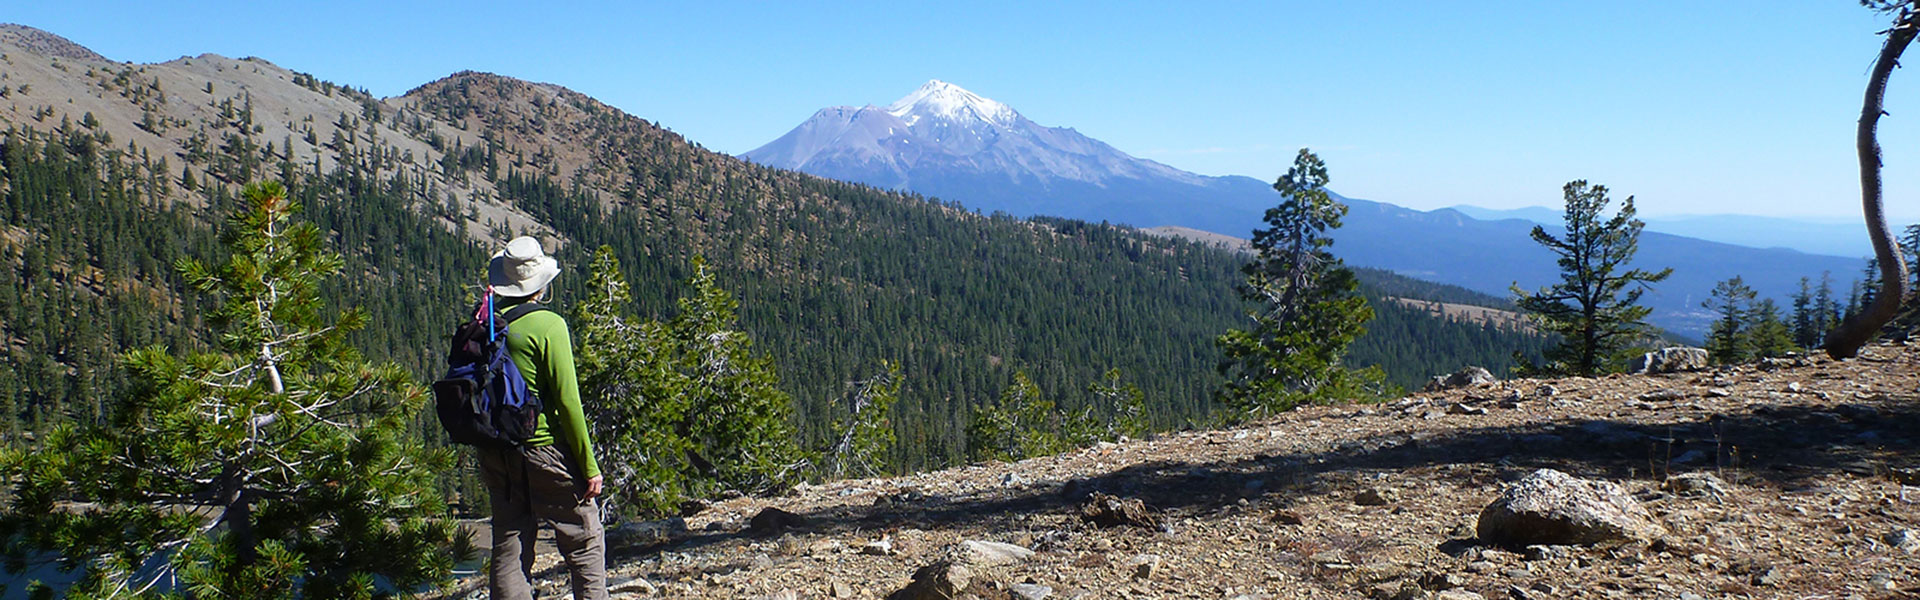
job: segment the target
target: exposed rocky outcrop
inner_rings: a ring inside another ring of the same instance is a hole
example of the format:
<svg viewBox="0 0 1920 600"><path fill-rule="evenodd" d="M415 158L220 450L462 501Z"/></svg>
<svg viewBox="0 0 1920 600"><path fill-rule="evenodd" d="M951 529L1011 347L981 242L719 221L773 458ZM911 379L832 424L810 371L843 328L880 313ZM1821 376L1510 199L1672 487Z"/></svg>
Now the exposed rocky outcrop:
<svg viewBox="0 0 1920 600"><path fill-rule="evenodd" d="M802 598L1459 598L1900 598L1920 594L1920 486L1920 350L1885 345L1868 349L1865 360L1837 361L1816 357L1697 373L1503 381L1365 406L1308 407L1261 422L1224 430L1183 432L1013 463L992 462L897 478L841 481L801 488L782 498L722 500L667 531L671 539L615 548L613 575L650 581L656 592L626 592L625 598L765 598L790 591ZM1586 478L1553 476L1560 494L1613 488L1599 506L1658 525L1618 526L1615 541L1578 546L1579 536L1493 543L1477 518L1506 488L1545 468ZM765 538L748 534L750 517L773 505L808 518L815 526ZM955 560L969 542L1024 548L1007 561ZM1135 515L1144 526L1105 526L1084 516L1091 507L1096 514ZM564 590L564 570L548 566L543 586ZM543 568L557 562L551 551L541 555Z"/></svg>
<svg viewBox="0 0 1920 600"><path fill-rule="evenodd" d="M1474 366L1469 366L1448 375L1434 376L1423 388L1423 392L1431 392L1462 388L1475 385L1495 382L1496 378L1485 368Z"/></svg>
<svg viewBox="0 0 1920 600"><path fill-rule="evenodd" d="M1659 374L1701 370L1709 367L1709 355L1705 349L1686 347L1670 347L1647 353L1635 358L1629 363L1628 372L1638 374Z"/></svg>

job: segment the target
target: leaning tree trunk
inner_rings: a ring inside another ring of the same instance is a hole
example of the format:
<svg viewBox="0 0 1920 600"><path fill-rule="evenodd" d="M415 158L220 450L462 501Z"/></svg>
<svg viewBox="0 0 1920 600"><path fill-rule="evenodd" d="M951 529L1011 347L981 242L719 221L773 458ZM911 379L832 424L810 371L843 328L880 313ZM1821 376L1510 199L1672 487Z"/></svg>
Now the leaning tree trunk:
<svg viewBox="0 0 1920 600"><path fill-rule="evenodd" d="M1883 104L1886 85L1892 70L1920 27L1920 13L1903 13L1888 34L1888 38L1874 65L1866 92L1857 132L1857 148L1860 166L1863 212L1882 275L1881 288L1869 307L1833 331L1827 338L1825 349L1833 358L1852 358L1888 322L1896 315L1906 295L1906 266L1901 253L1895 251L1892 237L1885 222L1882 205L1881 156L1876 134L1878 120L1884 113Z"/></svg>

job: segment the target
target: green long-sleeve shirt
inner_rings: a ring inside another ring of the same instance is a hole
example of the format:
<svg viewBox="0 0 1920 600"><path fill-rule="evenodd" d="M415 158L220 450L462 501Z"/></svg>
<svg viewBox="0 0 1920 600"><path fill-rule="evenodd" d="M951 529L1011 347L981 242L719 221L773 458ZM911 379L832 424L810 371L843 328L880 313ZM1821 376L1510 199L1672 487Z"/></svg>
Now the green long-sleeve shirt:
<svg viewBox="0 0 1920 600"><path fill-rule="evenodd" d="M600 475L581 403L573 356L570 332L564 318L552 311L538 311L523 316L511 323L507 330L507 349L531 389L543 402L543 410L527 445L535 447L561 443L564 451L580 463L584 477L591 478ZM495 309L501 313L524 300L497 298Z"/></svg>

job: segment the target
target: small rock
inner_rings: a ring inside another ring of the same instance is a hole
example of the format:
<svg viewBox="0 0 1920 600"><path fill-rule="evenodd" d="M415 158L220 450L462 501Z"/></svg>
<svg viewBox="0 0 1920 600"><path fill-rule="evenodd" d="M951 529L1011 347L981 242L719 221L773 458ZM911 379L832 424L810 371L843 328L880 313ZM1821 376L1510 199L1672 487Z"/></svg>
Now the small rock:
<svg viewBox="0 0 1920 600"><path fill-rule="evenodd" d="M817 557L831 556L845 550L845 546L840 541L832 539L823 539L814 542L808 546L807 551L809 555Z"/></svg>
<svg viewBox="0 0 1920 600"><path fill-rule="evenodd" d="M888 596L888 600L951 600L958 597L970 585L973 574L966 566L944 561L939 561L916 570L910 583L905 587Z"/></svg>
<svg viewBox="0 0 1920 600"><path fill-rule="evenodd" d="M890 538L883 538L879 540L869 542L863 545L861 549L861 554L880 556L890 556L896 553L895 549Z"/></svg>
<svg viewBox="0 0 1920 600"><path fill-rule="evenodd" d="M1709 396L1722 398L1729 397L1733 394L1731 391L1724 388L1711 388L1706 392Z"/></svg>
<svg viewBox="0 0 1920 600"><path fill-rule="evenodd" d="M1483 415L1488 414L1488 410L1484 407L1472 406L1462 403L1458 403L1448 406L1448 412L1452 414L1467 415Z"/></svg>
<svg viewBox="0 0 1920 600"><path fill-rule="evenodd" d="M1708 497L1718 499L1726 496L1730 490L1726 483L1712 473L1694 472L1670 477L1663 482L1662 489L1681 496L1694 497Z"/></svg>
<svg viewBox="0 0 1920 600"><path fill-rule="evenodd" d="M1011 488L1024 486L1030 482L1022 477L1016 472L1009 472L1002 477L1002 486Z"/></svg>
<svg viewBox="0 0 1920 600"><path fill-rule="evenodd" d="M834 580L829 587L829 593L832 598L843 599L850 599L855 597L856 592L850 585L842 581Z"/></svg>
<svg viewBox="0 0 1920 600"><path fill-rule="evenodd" d="M1375 585L1369 592L1369 596L1377 600L1419 600L1426 596L1427 592L1414 583L1409 581L1384 583Z"/></svg>
<svg viewBox="0 0 1920 600"><path fill-rule="evenodd" d="M773 507L769 507L762 510L750 519L747 531L751 536L764 537L774 535L793 529L802 529L810 526L810 520L805 517Z"/></svg>
<svg viewBox="0 0 1920 600"><path fill-rule="evenodd" d="M782 555L791 556L796 556L802 554L806 548L804 543L797 537L791 534L784 534L776 542L776 551Z"/></svg>
<svg viewBox="0 0 1920 600"><path fill-rule="evenodd" d="M1010 588L1013 597L1022 600L1044 600L1052 595L1053 591L1051 587L1043 585L1026 583L1013 584Z"/></svg>
<svg viewBox="0 0 1920 600"><path fill-rule="evenodd" d="M1429 573L1421 577L1420 582L1421 587L1427 590L1439 591L1452 589L1464 586L1467 582L1466 577L1453 573Z"/></svg>
<svg viewBox="0 0 1920 600"><path fill-rule="evenodd" d="M1150 554L1142 554L1134 557L1127 562L1133 579L1140 580L1150 580L1162 564L1161 556Z"/></svg>
<svg viewBox="0 0 1920 600"><path fill-rule="evenodd" d="M1685 398L1684 393L1676 389L1670 388L1662 388L1641 394L1637 399L1646 402L1654 402L1673 401Z"/></svg>
<svg viewBox="0 0 1920 600"><path fill-rule="evenodd" d="M791 589L784 589L775 593L758 597L758 600L798 600L799 594L795 591Z"/></svg>
<svg viewBox="0 0 1920 600"><path fill-rule="evenodd" d="M643 577L634 576L611 579L608 583L608 590L610 594L627 594L650 595L656 593L656 587Z"/></svg>
<svg viewBox="0 0 1920 600"><path fill-rule="evenodd" d="M1796 382L1789 382L1786 387L1789 392L1794 393L1800 393L1804 390L1804 386L1800 382L1794 381Z"/></svg>
<svg viewBox="0 0 1920 600"><path fill-rule="evenodd" d="M1903 528L1897 528L1882 537L1883 541L1902 552L1910 554L1920 551L1920 534L1911 529Z"/></svg>
<svg viewBox="0 0 1920 600"><path fill-rule="evenodd" d="M1396 490L1384 488L1369 488L1356 494L1353 499L1355 503L1364 506L1383 506L1397 503L1401 498Z"/></svg>
<svg viewBox="0 0 1920 600"><path fill-rule="evenodd" d="M996 566L1021 562L1033 556L1034 551L1018 545L999 542L968 540L961 543L955 552L958 558L970 565L979 566Z"/></svg>
<svg viewBox="0 0 1920 600"><path fill-rule="evenodd" d="M607 545L615 546L652 544L668 541L676 537L687 533L688 529L685 519L680 517L666 519L628 522L606 530Z"/></svg>
<svg viewBox="0 0 1920 600"><path fill-rule="evenodd" d="M1529 561L1552 560L1565 558L1571 554L1568 551L1567 547L1554 545L1530 545L1525 548L1524 558Z"/></svg>
<svg viewBox="0 0 1920 600"><path fill-rule="evenodd" d="M1464 590L1455 589L1439 592L1433 596L1433 600L1487 600L1484 596L1475 592Z"/></svg>
<svg viewBox="0 0 1920 600"><path fill-rule="evenodd" d="M1920 486L1920 468L1889 467L1886 474L1892 480L1903 485L1912 486Z"/></svg>
<svg viewBox="0 0 1920 600"><path fill-rule="evenodd" d="M1876 591L1883 592L1897 592L1900 590L1899 585L1894 575L1890 573L1877 573L1869 579L1870 588Z"/></svg>
<svg viewBox="0 0 1920 600"><path fill-rule="evenodd" d="M1304 523L1304 519L1295 511L1276 511L1270 518L1271 522L1284 525L1300 525Z"/></svg>
<svg viewBox="0 0 1920 600"><path fill-rule="evenodd" d="M1776 587L1785 582L1786 576L1782 570L1776 567L1767 567L1762 570L1753 574L1751 581L1753 585L1769 587Z"/></svg>
<svg viewBox="0 0 1920 600"><path fill-rule="evenodd" d="M929 499L926 494L915 488L907 487L889 494L877 496L874 501L875 506L911 506L925 503Z"/></svg>
<svg viewBox="0 0 1920 600"><path fill-rule="evenodd" d="M1083 519L1101 527L1110 527L1120 525L1130 525L1155 529L1159 522L1157 516L1151 513L1141 500L1129 498L1121 498L1094 491L1089 502L1081 511Z"/></svg>

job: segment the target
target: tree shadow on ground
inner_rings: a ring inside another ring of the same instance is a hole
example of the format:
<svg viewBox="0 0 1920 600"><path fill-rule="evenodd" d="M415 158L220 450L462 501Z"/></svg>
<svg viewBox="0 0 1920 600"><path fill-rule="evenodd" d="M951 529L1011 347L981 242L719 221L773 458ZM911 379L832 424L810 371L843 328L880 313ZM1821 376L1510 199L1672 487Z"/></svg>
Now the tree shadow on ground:
<svg viewBox="0 0 1920 600"><path fill-rule="evenodd" d="M1920 461L1920 405L1913 396L1880 398L1812 406L1756 403L1741 411L1716 413L1680 409L1658 410L1631 418L1566 420L1437 432L1394 433L1349 439L1313 452L1270 454L1219 462L1160 461L1135 465L1058 484L1037 484L953 498L909 492L885 497L869 506L839 506L801 515L810 523L802 531L830 534L912 527L926 530L964 523L996 530L1023 530L1029 514L1076 512L1093 491L1141 499L1155 509L1174 516L1210 513L1245 501L1284 505L1294 496L1327 491L1363 474L1397 472L1449 465L1476 465L1482 468L1452 470L1439 476L1465 478L1467 484L1497 490L1499 481L1513 479L1539 468L1554 468L1580 476L1609 479L1660 479L1671 473L1707 470L1746 484L1793 490L1811 487L1817 477L1842 471L1859 476L1886 476ZM762 533L751 531L699 533L625 550L622 555L647 554L672 547L681 550ZM1350 412L1325 417L1338 420L1356 415Z"/></svg>

